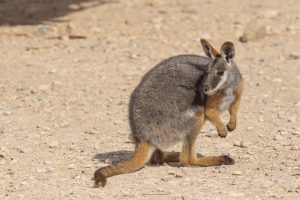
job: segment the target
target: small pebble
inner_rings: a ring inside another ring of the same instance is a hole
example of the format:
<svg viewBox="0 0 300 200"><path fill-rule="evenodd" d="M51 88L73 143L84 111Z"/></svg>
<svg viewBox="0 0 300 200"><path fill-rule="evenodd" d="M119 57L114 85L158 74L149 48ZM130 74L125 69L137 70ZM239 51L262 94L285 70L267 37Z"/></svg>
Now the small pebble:
<svg viewBox="0 0 300 200"><path fill-rule="evenodd" d="M41 84L43 85L39 85L38 90L42 91L43 92L50 90L50 86L45 84Z"/></svg>
<svg viewBox="0 0 300 200"><path fill-rule="evenodd" d="M238 176L242 175L242 172L240 171L234 171L233 170L232 175L237 175Z"/></svg>
<svg viewBox="0 0 300 200"><path fill-rule="evenodd" d="M75 167L76 169L75 164L70 164L68 167L68 169L75 169Z"/></svg>
<svg viewBox="0 0 300 200"><path fill-rule="evenodd" d="M254 127L248 126L247 129L249 131L254 129Z"/></svg>
<svg viewBox="0 0 300 200"><path fill-rule="evenodd" d="M36 171L39 173L45 173L47 171L44 169L37 169Z"/></svg>
<svg viewBox="0 0 300 200"><path fill-rule="evenodd" d="M112 159L108 158L107 158L103 161L107 164L112 164Z"/></svg>
<svg viewBox="0 0 300 200"><path fill-rule="evenodd" d="M249 147L251 144L251 142L246 141L242 140L240 141L236 141L234 142L234 146L239 146L237 147L245 148Z"/></svg>
<svg viewBox="0 0 300 200"><path fill-rule="evenodd" d="M56 148L60 145L59 144L57 141L53 141L49 144L49 148L55 149Z"/></svg>
<svg viewBox="0 0 300 200"><path fill-rule="evenodd" d="M219 174L220 173L225 173L226 172L226 168L223 166L222 166L218 167Z"/></svg>
<svg viewBox="0 0 300 200"><path fill-rule="evenodd" d="M290 60L298 60L300 57L300 55L292 54L290 54L289 57Z"/></svg>
<svg viewBox="0 0 300 200"><path fill-rule="evenodd" d="M27 185L27 182L26 181L23 181L19 184L23 186Z"/></svg>
<svg viewBox="0 0 300 200"><path fill-rule="evenodd" d="M276 10L268 9L269 10L265 10L261 12L261 15L266 18L273 18L278 16L279 14L280 13Z"/></svg>
<svg viewBox="0 0 300 200"><path fill-rule="evenodd" d="M275 135L274 138L274 140L279 141L283 140L284 138L280 135Z"/></svg>

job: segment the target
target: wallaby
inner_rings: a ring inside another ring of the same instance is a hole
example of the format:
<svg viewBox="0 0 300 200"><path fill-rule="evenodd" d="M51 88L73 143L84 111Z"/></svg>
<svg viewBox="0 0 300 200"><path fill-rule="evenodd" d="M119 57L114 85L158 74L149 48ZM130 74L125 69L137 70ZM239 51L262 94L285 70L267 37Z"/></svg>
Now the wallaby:
<svg viewBox="0 0 300 200"><path fill-rule="evenodd" d="M105 186L107 178L115 175L133 172L139 170L150 160L155 163L172 162L179 162L184 165L214 166L234 164L234 160L230 157L225 155L219 156L198 157L194 146L197 136L205 121L208 120L217 127L219 136L226 137L228 131L234 130L236 126L237 114L243 89L243 80L241 74L233 60L235 53L235 49L233 43L229 42L225 42L221 47L220 53L213 48L206 40L201 39L201 43L204 51L207 57L192 55L180 55L164 60L146 74L131 95L129 107L129 118L131 130L131 135L135 144L135 150L132 158L127 161L100 168L94 173L95 187ZM226 110L230 111L230 120L226 128L220 119L219 113ZM162 152L177 143L182 141L183 145L181 153L177 152Z"/></svg>

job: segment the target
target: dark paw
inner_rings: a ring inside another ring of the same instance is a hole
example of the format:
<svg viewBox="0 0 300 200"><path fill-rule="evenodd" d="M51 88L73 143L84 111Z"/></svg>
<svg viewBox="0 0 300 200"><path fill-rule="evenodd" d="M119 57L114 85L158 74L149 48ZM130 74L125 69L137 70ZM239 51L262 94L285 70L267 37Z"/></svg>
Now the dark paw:
<svg viewBox="0 0 300 200"><path fill-rule="evenodd" d="M235 130L236 126L236 124L234 123L228 123L227 126L227 130L230 132L234 130Z"/></svg>
<svg viewBox="0 0 300 200"><path fill-rule="evenodd" d="M218 130L218 135L222 138L226 138L227 134L227 130L225 129L223 130Z"/></svg>
<svg viewBox="0 0 300 200"><path fill-rule="evenodd" d="M106 177L98 170L97 170L94 175L95 184L94 186L95 188L104 187L106 184Z"/></svg>
<svg viewBox="0 0 300 200"><path fill-rule="evenodd" d="M222 157L222 164L225 165L233 165L235 163L234 159L229 156L225 155L223 156Z"/></svg>

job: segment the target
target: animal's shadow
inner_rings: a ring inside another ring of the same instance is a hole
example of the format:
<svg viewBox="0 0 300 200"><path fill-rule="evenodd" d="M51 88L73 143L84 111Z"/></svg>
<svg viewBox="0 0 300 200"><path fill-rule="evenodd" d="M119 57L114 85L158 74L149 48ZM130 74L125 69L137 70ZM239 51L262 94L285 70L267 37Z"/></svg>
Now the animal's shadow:
<svg viewBox="0 0 300 200"><path fill-rule="evenodd" d="M40 24L46 21L58 21L57 17L58 18L66 15L72 12L76 12L84 10L88 8L97 6L109 3L116 3L116 0L0 0L0 25L8 25L12 26L17 25L33 25ZM89 3L89 5L85 4Z"/></svg>
<svg viewBox="0 0 300 200"><path fill-rule="evenodd" d="M122 162L128 160L132 157L133 153L133 151L126 151L122 150L120 151L114 151L110 152L100 153L94 156L94 160L95 159L99 160L99 162L104 163L117 163Z"/></svg>

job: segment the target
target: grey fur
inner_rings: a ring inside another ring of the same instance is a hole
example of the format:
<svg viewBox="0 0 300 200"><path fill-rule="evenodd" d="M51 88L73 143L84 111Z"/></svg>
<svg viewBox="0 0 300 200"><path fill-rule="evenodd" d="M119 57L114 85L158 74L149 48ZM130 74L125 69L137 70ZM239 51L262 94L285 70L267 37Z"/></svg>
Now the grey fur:
<svg viewBox="0 0 300 200"><path fill-rule="evenodd" d="M146 74L131 95L129 111L129 115L132 137L136 142L141 141L147 141L160 150L164 150L183 140L191 134L195 133L195 131L199 131L196 122L198 112L204 112L205 102L207 97L204 93L203 87L207 85L209 90L206 91L207 96L212 94L207 93L219 84L220 88L215 89L218 91L223 90L225 95L219 108L220 111L228 110L235 98L234 91L242 79L242 76L233 60L234 54L234 45L230 42L225 42L221 48L222 55L213 50L210 44L205 41L201 41L204 48L210 48L207 52L209 58L195 55L180 55L164 60ZM218 70L226 71L226 79L216 74ZM209 56L212 52L217 54Z"/></svg>
<svg viewBox="0 0 300 200"><path fill-rule="evenodd" d="M129 116L132 133L132 138L137 141L143 140L147 141L159 149L164 150L181 141L190 134L196 131L196 112L203 112L203 108L205 100L204 96L199 93L203 76L208 69L209 59L205 57L194 55L180 55L164 60L146 74L131 95L129 111Z"/></svg>

